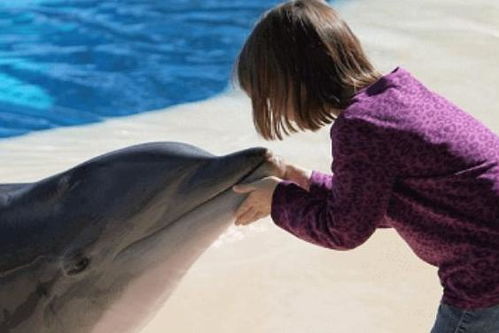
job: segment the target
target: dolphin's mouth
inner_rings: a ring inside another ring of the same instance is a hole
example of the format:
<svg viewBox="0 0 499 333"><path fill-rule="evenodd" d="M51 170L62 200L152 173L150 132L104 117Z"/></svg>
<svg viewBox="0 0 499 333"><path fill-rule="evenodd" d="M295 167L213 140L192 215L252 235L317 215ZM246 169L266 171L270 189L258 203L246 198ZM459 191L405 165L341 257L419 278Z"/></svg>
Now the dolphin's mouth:
<svg viewBox="0 0 499 333"><path fill-rule="evenodd" d="M238 179L234 184L215 193L211 196L205 200L194 207L187 211L176 219L169 223L168 225L175 223L177 220L181 218L198 208L215 199L224 193L230 190L232 190L232 186L239 184L243 182L247 179L256 171L267 162L264 159L249 171Z"/></svg>
<svg viewBox="0 0 499 333"><path fill-rule="evenodd" d="M232 186L239 184L243 182L247 179L256 171L266 163L266 160L264 159L249 171L237 180L235 183L228 187L222 189L211 196L202 202L197 205L193 207L165 225L149 233L145 236L138 239L126 246L118 252L114 257L117 258L129 249L142 242L150 238L155 236L157 234L162 232L170 227L187 215L193 211L213 200L217 198L228 191L232 191Z"/></svg>
<svg viewBox="0 0 499 333"><path fill-rule="evenodd" d="M244 181L256 171L268 161L264 160L259 163L247 173L244 175L234 184L233 185L239 184ZM226 190L222 191L223 192Z"/></svg>

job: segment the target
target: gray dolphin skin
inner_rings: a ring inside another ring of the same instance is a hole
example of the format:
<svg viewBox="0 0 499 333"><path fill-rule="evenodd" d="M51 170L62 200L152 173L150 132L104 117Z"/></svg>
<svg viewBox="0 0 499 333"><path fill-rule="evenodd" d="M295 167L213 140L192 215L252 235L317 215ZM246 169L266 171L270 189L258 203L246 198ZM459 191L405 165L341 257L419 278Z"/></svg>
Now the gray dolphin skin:
<svg viewBox="0 0 499 333"><path fill-rule="evenodd" d="M233 192L231 188L236 183L255 180L272 174L272 168L267 161L267 149L258 147L239 151L223 156L216 156L194 146L175 142L152 142L128 147L93 158L66 171L33 183L0 185L0 333L106 333L139 332L166 300L191 265L234 220L234 212L246 196Z"/></svg>

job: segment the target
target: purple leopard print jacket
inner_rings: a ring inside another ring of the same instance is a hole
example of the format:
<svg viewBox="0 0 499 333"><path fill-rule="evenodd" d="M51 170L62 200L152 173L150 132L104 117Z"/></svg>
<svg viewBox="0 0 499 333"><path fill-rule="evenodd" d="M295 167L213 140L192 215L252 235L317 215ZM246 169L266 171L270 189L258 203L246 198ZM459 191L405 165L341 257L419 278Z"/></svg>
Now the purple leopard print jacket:
<svg viewBox="0 0 499 333"><path fill-rule="evenodd" d="M392 228L405 240L416 255L426 262L437 267L443 291L442 302L465 309L487 307L499 304L499 137L477 120L438 94L430 90L403 68L398 67L355 95L352 104L345 109L331 127L333 161L330 174L312 171L309 192L290 181L280 181L273 194L271 216L275 224L299 238L314 244L335 250L348 250L361 245L379 228Z"/></svg>

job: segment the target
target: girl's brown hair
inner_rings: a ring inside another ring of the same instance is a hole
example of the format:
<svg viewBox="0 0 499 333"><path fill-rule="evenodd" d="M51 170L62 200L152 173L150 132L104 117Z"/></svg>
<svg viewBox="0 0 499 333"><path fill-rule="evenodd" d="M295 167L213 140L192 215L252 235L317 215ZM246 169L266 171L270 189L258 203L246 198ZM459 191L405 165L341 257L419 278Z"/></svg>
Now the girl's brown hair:
<svg viewBox="0 0 499 333"><path fill-rule="evenodd" d="M257 132L266 139L283 139L283 133L287 135L300 130L316 130L336 119L335 111L345 108L358 90L376 81L381 75L371 64L364 53L359 41L335 10L324 1L318 0L293 0L279 5L264 13L246 41L235 63L233 77L252 100L253 119Z"/></svg>

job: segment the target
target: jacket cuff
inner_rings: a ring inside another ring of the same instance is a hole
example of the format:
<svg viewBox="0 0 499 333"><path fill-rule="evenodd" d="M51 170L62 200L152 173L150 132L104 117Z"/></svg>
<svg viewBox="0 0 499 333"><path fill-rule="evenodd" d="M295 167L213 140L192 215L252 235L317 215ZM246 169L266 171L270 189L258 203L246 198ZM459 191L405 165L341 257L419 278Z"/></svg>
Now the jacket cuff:
<svg viewBox="0 0 499 333"><path fill-rule="evenodd" d="M271 210L271 217L275 224L285 229L288 220L287 213L289 210L289 205L293 205L293 198L297 197L301 197L309 193L303 189L295 183L291 181L283 180L276 186L272 195Z"/></svg>

